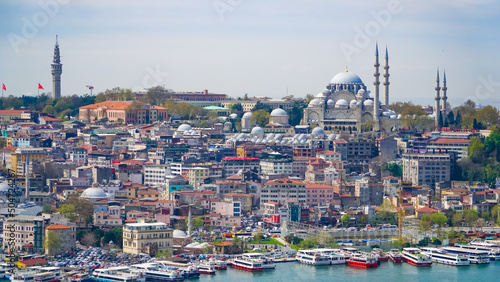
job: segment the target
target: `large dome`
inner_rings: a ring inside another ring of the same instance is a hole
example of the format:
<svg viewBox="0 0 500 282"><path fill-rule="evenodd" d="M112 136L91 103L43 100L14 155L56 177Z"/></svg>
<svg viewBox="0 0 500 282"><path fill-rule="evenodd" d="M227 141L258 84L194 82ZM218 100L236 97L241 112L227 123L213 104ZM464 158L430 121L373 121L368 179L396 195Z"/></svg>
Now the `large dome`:
<svg viewBox="0 0 500 282"><path fill-rule="evenodd" d="M179 126L177 130L178 131L189 131L193 128L189 125L187 124L183 124Z"/></svg>
<svg viewBox="0 0 500 282"><path fill-rule="evenodd" d="M108 197L108 196L103 190L99 188L91 187L92 188L87 188L80 196L80 197L88 199L107 199Z"/></svg>
<svg viewBox="0 0 500 282"><path fill-rule="evenodd" d="M312 130L311 135L316 136L323 136L325 135L324 130L320 127L316 127Z"/></svg>
<svg viewBox="0 0 500 282"><path fill-rule="evenodd" d="M243 118L251 118L252 117L252 113L250 112L246 112L243 116Z"/></svg>
<svg viewBox="0 0 500 282"><path fill-rule="evenodd" d="M284 112L284 110L280 108L277 108L273 110L270 115L272 117L279 117L288 116L286 112L285 110Z"/></svg>
<svg viewBox="0 0 500 282"><path fill-rule="evenodd" d="M309 104L310 108L312 106L316 106L321 105L322 101L320 99L316 98L315 98L311 100Z"/></svg>
<svg viewBox="0 0 500 282"><path fill-rule="evenodd" d="M264 134L264 132L262 128L258 126L257 126L253 128L251 132L251 134Z"/></svg>
<svg viewBox="0 0 500 282"><path fill-rule="evenodd" d="M344 99L339 99L335 104L336 107L346 107L350 104Z"/></svg>
<svg viewBox="0 0 500 282"><path fill-rule="evenodd" d="M351 72L346 71L344 72L339 73L332 78L331 83L334 84L363 84L363 83L360 77L357 75Z"/></svg>

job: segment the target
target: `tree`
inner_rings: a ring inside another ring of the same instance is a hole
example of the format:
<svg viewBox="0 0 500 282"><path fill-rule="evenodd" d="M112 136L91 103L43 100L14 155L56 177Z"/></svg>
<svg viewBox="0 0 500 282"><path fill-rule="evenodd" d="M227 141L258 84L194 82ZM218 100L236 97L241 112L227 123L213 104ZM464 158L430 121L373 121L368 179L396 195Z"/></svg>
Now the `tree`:
<svg viewBox="0 0 500 282"><path fill-rule="evenodd" d="M343 225L344 226L348 226L348 225L350 221L350 215L348 214L344 214L343 216L342 214L341 221Z"/></svg>
<svg viewBox="0 0 500 282"><path fill-rule="evenodd" d="M58 113L57 112L55 108L51 105L47 105L47 107L46 105L42 112L46 114L54 115Z"/></svg>
<svg viewBox="0 0 500 282"><path fill-rule="evenodd" d="M253 239L259 244L260 244L260 243L263 239L264 238L262 230L258 230L256 234L255 234Z"/></svg>
<svg viewBox="0 0 500 282"><path fill-rule="evenodd" d="M254 111L253 110L251 119L252 123L256 124L262 127L268 124L270 115L267 111L263 109L259 109L259 110Z"/></svg>
<svg viewBox="0 0 500 282"><path fill-rule="evenodd" d="M196 228L200 228L204 226L204 221L202 217L201 216L197 216L199 217L196 217L191 221L192 227Z"/></svg>
<svg viewBox="0 0 500 282"><path fill-rule="evenodd" d="M272 109L270 105L262 103L260 100L256 102L256 104L252 110L251 110L252 112L260 110L264 110L269 113L273 110Z"/></svg>
<svg viewBox="0 0 500 282"><path fill-rule="evenodd" d="M499 118L498 114L498 110L490 105L488 105L476 111L476 116L477 120L481 121L482 124L485 125L489 126L498 124L498 118Z"/></svg>
<svg viewBox="0 0 500 282"><path fill-rule="evenodd" d="M440 225L438 226L442 227L448 222L448 218L443 214L435 213L431 215L431 221L435 224Z"/></svg>
<svg viewBox="0 0 500 282"><path fill-rule="evenodd" d="M485 211L481 213L481 218L485 220L485 221L489 221L490 217L490 213L487 211Z"/></svg>
<svg viewBox="0 0 500 282"><path fill-rule="evenodd" d="M234 103L236 104L232 104L228 107L230 107L232 113L238 113L243 112L243 108L241 104L242 103Z"/></svg>
<svg viewBox="0 0 500 282"><path fill-rule="evenodd" d="M93 204L89 201L85 199L80 198L75 192L74 194L70 195L67 200L66 203L74 206L75 210L75 212L78 216L80 223L84 218L86 226L90 223L88 219L92 218L94 209Z"/></svg>
<svg viewBox="0 0 500 282"><path fill-rule="evenodd" d="M402 177L403 173L403 166L395 163L390 163L392 164L387 163L385 169L385 170L390 172L394 177Z"/></svg>
<svg viewBox="0 0 500 282"><path fill-rule="evenodd" d="M431 229L431 217L428 215L424 215L421 219L419 226L420 231L422 231L426 233Z"/></svg>
<svg viewBox="0 0 500 282"><path fill-rule="evenodd" d="M74 222L78 217L76 214L75 208L73 205L66 203L65 202L58 210L58 212L62 214L71 221Z"/></svg>
<svg viewBox="0 0 500 282"><path fill-rule="evenodd" d="M206 120L202 120L199 124L198 126L201 128L208 128L210 126L208 121Z"/></svg>
<svg viewBox="0 0 500 282"><path fill-rule="evenodd" d="M168 258L172 256L172 252L171 254L170 250L161 250L155 253L155 258L160 259L164 259Z"/></svg>
<svg viewBox="0 0 500 282"><path fill-rule="evenodd" d="M144 102L153 105L161 105L167 98L171 98L171 92L163 87L164 86L157 86L149 88L145 96L144 97Z"/></svg>
<svg viewBox="0 0 500 282"><path fill-rule="evenodd" d="M480 163L484 160L485 148L484 144L483 144L479 138L472 138L470 142L468 156L471 161L475 163Z"/></svg>
<svg viewBox="0 0 500 282"><path fill-rule="evenodd" d="M58 234L58 233L53 230L48 230L45 240L45 252L49 254L53 254L58 252L57 251L59 248L62 241L62 240Z"/></svg>
<svg viewBox="0 0 500 282"><path fill-rule="evenodd" d="M219 119L218 113L216 111L212 110L210 111L208 111L207 116L210 121L212 124L216 123Z"/></svg>
<svg viewBox="0 0 500 282"><path fill-rule="evenodd" d="M96 244L97 240L95 234L91 232L87 232L83 237L81 241L83 245L88 246L86 247L94 246Z"/></svg>
<svg viewBox="0 0 500 282"><path fill-rule="evenodd" d="M460 227L462 226L463 218L463 214L461 213L455 213L457 214L453 215L452 219L452 223L454 227Z"/></svg>
<svg viewBox="0 0 500 282"><path fill-rule="evenodd" d="M464 219L466 223L470 226L472 226L478 219L478 214L476 210L468 209L470 210L464 210Z"/></svg>
<svg viewBox="0 0 500 282"><path fill-rule="evenodd" d="M450 111L447 116L446 120L447 120L449 126L452 127L455 125L455 119L453 111Z"/></svg>
<svg viewBox="0 0 500 282"><path fill-rule="evenodd" d="M491 217L492 221L496 221L500 216L500 205L498 204L496 204L492 209L491 213Z"/></svg>
<svg viewBox="0 0 500 282"><path fill-rule="evenodd" d="M455 119L455 124L454 122L455 128L461 128L462 118L459 110L458 109Z"/></svg>

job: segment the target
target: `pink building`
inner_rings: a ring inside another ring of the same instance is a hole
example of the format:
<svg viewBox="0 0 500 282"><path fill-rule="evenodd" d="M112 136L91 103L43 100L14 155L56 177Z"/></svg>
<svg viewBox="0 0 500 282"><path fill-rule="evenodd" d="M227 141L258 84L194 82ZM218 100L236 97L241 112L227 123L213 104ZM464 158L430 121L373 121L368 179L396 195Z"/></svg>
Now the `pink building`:
<svg viewBox="0 0 500 282"><path fill-rule="evenodd" d="M310 183L306 183L307 195L307 203L309 206L326 205L340 205L340 199L338 194L334 193L334 187L330 185L322 184Z"/></svg>

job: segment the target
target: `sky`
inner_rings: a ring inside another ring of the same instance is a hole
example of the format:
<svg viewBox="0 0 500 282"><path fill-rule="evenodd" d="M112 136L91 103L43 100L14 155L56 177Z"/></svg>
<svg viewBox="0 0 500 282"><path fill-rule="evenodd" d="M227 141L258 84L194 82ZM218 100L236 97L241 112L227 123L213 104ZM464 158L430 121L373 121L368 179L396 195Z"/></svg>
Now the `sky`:
<svg viewBox="0 0 500 282"><path fill-rule="evenodd" d="M5 83L7 90L4 95L36 95L38 82L45 88L41 92L50 92L52 87L50 70L56 34L58 34L63 66L62 81L62 96L89 94L88 84L94 87L93 94L116 87L129 88L137 92L158 84L177 91L202 91L207 88L211 93L224 93L231 97L264 96L279 98L289 95L300 97L321 92L335 74L348 70L359 75L369 90L373 90L373 83L375 44L379 45L382 67L386 45L389 53L390 77L390 102L409 101L424 105L434 105L437 67L441 77L446 70L449 103L455 107L470 98L478 104L500 107L500 59L498 46L500 46L500 0L359 0L347 1L329 0L287 1L239 0L105 0L1 0L0 8L0 83Z"/></svg>

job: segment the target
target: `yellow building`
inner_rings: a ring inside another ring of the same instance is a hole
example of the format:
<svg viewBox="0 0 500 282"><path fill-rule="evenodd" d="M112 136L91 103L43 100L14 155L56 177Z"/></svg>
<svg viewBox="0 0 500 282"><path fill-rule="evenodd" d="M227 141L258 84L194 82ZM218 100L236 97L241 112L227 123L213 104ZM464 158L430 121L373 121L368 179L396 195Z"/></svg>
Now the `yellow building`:
<svg viewBox="0 0 500 282"><path fill-rule="evenodd" d="M15 171L16 175L20 176L21 175L25 176L26 166L26 162L28 158L30 163L38 162L39 163L45 163L47 155L45 149L41 148L17 148L15 152L11 154L11 169Z"/></svg>
<svg viewBox="0 0 500 282"><path fill-rule="evenodd" d="M135 223L125 224L123 230L123 252L126 253L135 254L144 253L152 255L159 251L169 251L172 255L173 245L173 230L166 225L168 224L157 222L153 222L151 223Z"/></svg>

